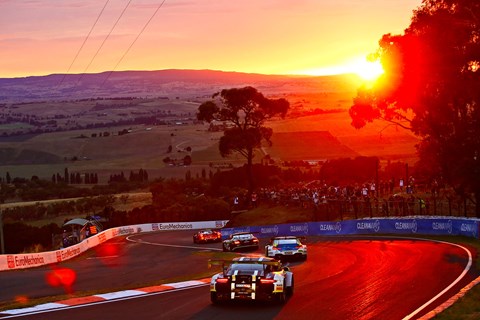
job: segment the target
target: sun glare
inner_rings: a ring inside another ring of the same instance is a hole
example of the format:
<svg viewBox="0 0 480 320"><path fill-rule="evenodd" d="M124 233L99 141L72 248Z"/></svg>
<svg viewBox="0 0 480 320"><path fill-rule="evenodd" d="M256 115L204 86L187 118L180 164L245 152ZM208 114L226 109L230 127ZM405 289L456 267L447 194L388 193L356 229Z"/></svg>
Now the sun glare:
<svg viewBox="0 0 480 320"><path fill-rule="evenodd" d="M294 72L296 74L301 74L317 76L331 75L342 74L354 74L358 75L361 79L367 82L371 82L375 81L378 77L384 73L381 63L378 61L370 61L365 58L367 57L358 57L360 58L355 58L344 63L334 66L320 68L310 69Z"/></svg>
<svg viewBox="0 0 480 320"><path fill-rule="evenodd" d="M364 60L360 60L352 64L352 72L356 74L364 80L367 81L373 81L377 79L378 77L384 73L383 67L379 61L369 61L365 59Z"/></svg>

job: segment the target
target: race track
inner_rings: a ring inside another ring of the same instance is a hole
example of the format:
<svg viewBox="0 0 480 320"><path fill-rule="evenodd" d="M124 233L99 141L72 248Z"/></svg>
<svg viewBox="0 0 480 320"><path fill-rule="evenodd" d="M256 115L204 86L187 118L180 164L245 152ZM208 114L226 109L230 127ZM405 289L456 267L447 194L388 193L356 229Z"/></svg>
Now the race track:
<svg viewBox="0 0 480 320"><path fill-rule="evenodd" d="M307 261L291 263L291 267L295 274L295 293L285 306L257 303L246 303L215 306L210 304L208 286L181 290L174 290L120 301L104 303L33 315L28 315L27 319L91 319L100 315L104 319L190 319L383 319L404 319L445 289L461 275L468 262L468 253L461 248L449 244L428 241L404 239L345 239L312 237L308 239L309 257ZM143 283L189 274L207 271L207 262L202 254L194 253L209 248L220 251L221 244L193 245L191 232L172 232L161 232L131 236L129 241L111 241L100 246L97 250L61 265L75 270L77 278L72 290L77 291L97 290L102 288L141 287ZM19 296L38 297L59 294L65 289L46 285L45 276L52 268L38 268L30 270L0 273L1 290L0 298L3 302ZM463 287L476 276L476 271L470 271L457 285L413 317L417 317L432 309Z"/></svg>

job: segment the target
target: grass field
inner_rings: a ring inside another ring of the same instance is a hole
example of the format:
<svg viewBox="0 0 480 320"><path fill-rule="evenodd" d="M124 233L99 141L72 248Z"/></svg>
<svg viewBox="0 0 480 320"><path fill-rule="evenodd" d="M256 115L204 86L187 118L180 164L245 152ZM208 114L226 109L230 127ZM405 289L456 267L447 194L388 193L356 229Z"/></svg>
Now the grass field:
<svg viewBox="0 0 480 320"><path fill-rule="evenodd" d="M0 166L0 177L9 172L11 176L29 178L33 175L48 179L55 173L62 172L67 166L70 172L99 172L100 181L106 182L111 173L136 171L141 168L147 170L151 178L169 176L174 172L182 177L188 168L173 170L162 162L165 157L182 159L187 153L182 150L187 147L192 147L193 165L208 167L209 162L233 162L240 165L245 161L236 154L224 159L219 154L217 144L221 134L208 132L206 125L153 126L149 131L146 126L134 126L131 133L121 136L113 134L107 137L90 137L94 130L71 131L36 135L25 141L1 142L0 147L8 155ZM302 117L291 121L287 120L275 121L268 124L274 129L273 146L264 150L279 160L329 159L343 157L353 157L358 155L377 156L381 158L399 160L415 160L415 151L414 146L417 140L405 132L391 132L376 133L369 129L364 133L340 124L339 114L327 114L323 116ZM111 132L120 132L121 128L110 128ZM169 145L173 147L173 153L166 153ZM343 122L349 122L344 113ZM14 156L18 164L12 163ZM79 138L82 134L87 138ZM70 161L74 157L79 160ZM262 159L257 156L256 161Z"/></svg>

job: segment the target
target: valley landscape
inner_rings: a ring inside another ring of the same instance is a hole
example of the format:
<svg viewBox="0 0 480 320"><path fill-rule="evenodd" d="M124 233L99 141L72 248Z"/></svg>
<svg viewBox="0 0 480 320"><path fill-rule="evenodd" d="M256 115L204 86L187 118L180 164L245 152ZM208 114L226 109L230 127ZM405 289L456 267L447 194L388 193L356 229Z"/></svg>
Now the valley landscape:
<svg viewBox="0 0 480 320"><path fill-rule="evenodd" d="M360 83L359 79L352 75L308 77L249 74L202 70L164 70L148 72L116 72L109 76L109 85L98 91L98 82L102 74L84 75L79 83L77 75L67 75L61 86L57 86L60 75L6 79L0 79L0 176L4 177L7 172L13 177L29 178L35 176L46 179L67 168L72 172L98 172L100 183L106 183L110 175L142 169L146 170L152 179L159 177L183 177L188 169L194 174L215 164L230 163L235 166L243 165L244 159L236 155L223 159L218 152L218 140L222 132L209 130L209 125L195 120L198 106L220 90L236 87L253 86L268 97L286 98L290 103L290 110L285 119L274 119L266 125L273 128L272 146L264 146L255 159L257 163L267 154L279 164L283 161L320 160L366 156L377 156L383 161L401 161L413 164L416 160L415 149L416 138L409 132L383 123L375 123L359 130L352 127L348 112ZM182 159L186 155L192 156L192 163L189 167L165 165L163 158ZM69 89L76 90L74 95Z"/></svg>

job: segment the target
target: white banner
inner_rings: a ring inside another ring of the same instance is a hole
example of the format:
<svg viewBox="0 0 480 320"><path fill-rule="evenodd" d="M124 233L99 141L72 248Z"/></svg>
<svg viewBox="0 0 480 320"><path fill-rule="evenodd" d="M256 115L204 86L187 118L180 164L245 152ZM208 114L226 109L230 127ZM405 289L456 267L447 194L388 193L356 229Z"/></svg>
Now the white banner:
<svg viewBox="0 0 480 320"><path fill-rule="evenodd" d="M66 248L54 251L40 253L18 254L12 254L0 255L0 271L22 269L36 267L56 263L70 259L77 256L86 251L106 241L118 236L122 236L136 233L157 231L178 230L191 230L209 228L220 228L224 227L228 220L222 220L220 221L208 221L186 222L150 223L151 224L132 225L108 229L84 240L80 243Z"/></svg>

